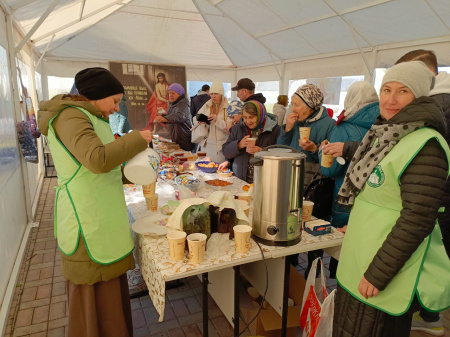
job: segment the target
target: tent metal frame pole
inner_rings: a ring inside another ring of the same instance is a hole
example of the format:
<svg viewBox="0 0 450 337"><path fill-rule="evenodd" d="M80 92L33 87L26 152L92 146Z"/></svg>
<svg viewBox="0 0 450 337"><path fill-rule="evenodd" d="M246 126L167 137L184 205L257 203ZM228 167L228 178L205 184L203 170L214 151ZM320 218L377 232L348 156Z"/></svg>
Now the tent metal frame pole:
<svg viewBox="0 0 450 337"><path fill-rule="evenodd" d="M35 66L35 68L37 68L45 55L49 47L56 35L54 34L48 43L47 43L46 47L42 53L40 57Z"/></svg>
<svg viewBox="0 0 450 337"><path fill-rule="evenodd" d="M109 8L113 5L120 5L122 1L116 1L115 3L111 3L96 10L84 16L82 20L77 19L70 22L60 27L35 38L33 40L35 43L50 36L70 27L75 24L91 17ZM100 20L100 21L104 19L110 15L114 13L122 7L119 7L118 9L107 16L106 16ZM91 26L87 27L91 29Z"/></svg>
<svg viewBox="0 0 450 337"><path fill-rule="evenodd" d="M20 9L21 8L38 1L39 0L21 0L23 1L18 1L15 5L11 7L12 12L14 12Z"/></svg>
<svg viewBox="0 0 450 337"><path fill-rule="evenodd" d="M67 38L61 43L60 44L49 49L48 51L52 51L60 47L74 38L81 34L85 31L91 28L93 26L89 26L82 29L71 35ZM113 14L124 6L125 6L125 4L119 5L123 2L120 0L114 3L121 6L116 10L107 15L96 22L97 23L102 21L109 17L109 16ZM85 19L91 16L91 14L86 16L85 15ZM111 60L107 60L108 63ZM97 12L97 10L95 14L99 13ZM32 40L35 42L36 42L36 40ZM60 31L60 30L56 32L56 33Z"/></svg>
<svg viewBox="0 0 450 337"><path fill-rule="evenodd" d="M80 8L79 18L78 21L81 21L82 19L82 17L84 10L86 0L82 0L81 3L82 1Z"/></svg>
<svg viewBox="0 0 450 337"><path fill-rule="evenodd" d="M369 44L369 46L373 48L373 43L359 31L355 28L353 24L333 7L329 2L329 0L323 0L323 2L343 20L347 25L349 27L352 34L354 40L359 50L367 69L368 70L370 75L373 76L373 70L370 66L365 56L362 48L358 40L357 34L364 40Z"/></svg>
<svg viewBox="0 0 450 337"><path fill-rule="evenodd" d="M16 47L15 50L16 53L20 51L25 44L30 40L30 38L34 33L41 25L50 14L60 1L61 0L53 0L52 4L51 4L43 14L33 26L30 30L20 42Z"/></svg>

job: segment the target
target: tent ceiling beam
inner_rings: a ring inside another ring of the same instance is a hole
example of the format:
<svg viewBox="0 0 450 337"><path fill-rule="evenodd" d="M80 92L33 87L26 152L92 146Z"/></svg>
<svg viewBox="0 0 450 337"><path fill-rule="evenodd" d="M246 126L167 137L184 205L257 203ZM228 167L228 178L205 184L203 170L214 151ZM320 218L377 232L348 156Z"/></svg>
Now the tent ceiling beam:
<svg viewBox="0 0 450 337"><path fill-rule="evenodd" d="M336 16L336 14L327 14L311 19L305 20L297 24L292 25L282 28L270 31L262 34L254 35L255 38L259 38L267 36L288 30L297 28L306 25L324 20L332 18ZM388 2L393 0L378 0L380 1L375 1L367 5L362 5L349 9L345 11L341 12L341 15L352 13L357 11L369 8Z"/></svg>
<svg viewBox="0 0 450 337"><path fill-rule="evenodd" d="M442 19L442 18L439 14L430 3L429 0L425 0L425 1L427 5L434 14L442 24L446 27L448 32L450 33L450 28L446 21Z"/></svg>
<svg viewBox="0 0 450 337"><path fill-rule="evenodd" d="M86 0L82 0L81 3L79 17L78 21L81 21L82 19L84 9Z"/></svg>
<svg viewBox="0 0 450 337"><path fill-rule="evenodd" d="M333 7L329 2L329 0L323 0L323 2L345 22L350 29L351 32L354 40L359 50L364 62L367 69L371 77L373 74L373 69L370 67L369 62L365 56L361 46L356 35L357 33L362 38L372 47L373 47L373 43L372 43L360 32L355 28L353 24Z"/></svg>
<svg viewBox="0 0 450 337"><path fill-rule="evenodd" d="M19 1L13 6L11 6L11 10L14 12L21 8L22 8L30 4L37 2L37 0L21 0L23 1Z"/></svg>
<svg viewBox="0 0 450 337"><path fill-rule="evenodd" d="M345 16L337 11L329 2L329 0L323 0L324 3L340 18L344 21L351 30L355 41L360 49L359 44L354 34L355 33L357 33L369 46L373 47L374 44L357 29L354 26Z"/></svg>
<svg viewBox="0 0 450 337"><path fill-rule="evenodd" d="M264 43L260 41L260 40L256 38L238 22L234 19L231 17L224 11L219 7L212 4L211 0L207 0L212 6L222 13L222 15L226 18L227 18L235 24L247 34L252 37L268 51L271 55L275 56L278 60L282 60L282 58L275 52ZM232 60L231 57L230 60Z"/></svg>
<svg viewBox="0 0 450 337"><path fill-rule="evenodd" d="M198 9L198 11L187 10L175 9L163 9L158 7L148 6L132 5L132 7L150 9L158 10L162 11L163 10L178 13L196 14L200 14L201 15L206 13L201 13ZM146 15L151 17L155 15L149 14L145 14L127 9L129 10L120 10L121 13L128 13ZM216 16L223 17L223 15L208 13L207 14L207 15L212 16Z"/></svg>
<svg viewBox="0 0 450 337"><path fill-rule="evenodd" d="M111 3L100 8L86 15L79 20L79 18L76 19L70 22L51 31L35 38L31 41L36 42L37 42L61 31L64 29L68 28L75 24L91 17L111 7L111 5L121 4L122 1L116 1L115 3ZM87 27L90 28L91 26Z"/></svg>
<svg viewBox="0 0 450 337"><path fill-rule="evenodd" d="M50 14L60 1L61 0L53 0L53 1L49 6L47 9L33 26L30 30L20 42L15 49L16 53L21 50L24 45L30 40L30 38L33 34L40 26Z"/></svg>
<svg viewBox="0 0 450 337"><path fill-rule="evenodd" d="M50 45L55 37L55 34L54 34L47 44L45 49L41 55L35 66L35 68L37 68L45 55Z"/></svg>
<svg viewBox="0 0 450 337"><path fill-rule="evenodd" d="M119 11L122 13L137 15L148 17L159 18L169 18L172 20L190 21L199 22L203 22L203 20L194 19L178 18L165 15L146 14L142 13L129 11ZM193 12L183 11L178 11L176 12L185 13L191 13ZM196 14L200 14L198 13L193 13ZM221 14L220 17L222 17ZM175 11L170 11L173 12Z"/></svg>
<svg viewBox="0 0 450 337"><path fill-rule="evenodd" d="M54 47L49 49L48 52L50 52L60 47L66 43L82 33L87 30L91 28L92 28L92 26L88 26L75 33L66 38L63 42L58 45L54 46ZM97 23L104 20L113 14L123 6L125 5L122 0L118 0L120 1L117 1L113 4L122 5L117 10L105 16L100 20ZM104 6L103 9L99 10L100 11L105 9L112 5L111 3L109 6ZM89 17L87 16L83 17L85 18Z"/></svg>

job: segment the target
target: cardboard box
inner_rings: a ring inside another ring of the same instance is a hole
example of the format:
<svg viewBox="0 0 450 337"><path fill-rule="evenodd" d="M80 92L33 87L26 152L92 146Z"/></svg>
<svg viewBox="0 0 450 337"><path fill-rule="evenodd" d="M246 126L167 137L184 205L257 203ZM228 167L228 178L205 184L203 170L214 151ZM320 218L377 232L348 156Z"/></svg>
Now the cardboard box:
<svg viewBox="0 0 450 337"><path fill-rule="evenodd" d="M289 297L293 299L295 304L294 306L288 307L287 330L287 337L295 337L300 326L300 308L302 303L303 295L305 289L306 281L302 275L291 265L290 274ZM270 307L261 311L257 318L249 327L250 331L253 335L271 337L277 337L281 336L281 317L274 309ZM247 300L241 300L241 313L246 323L248 323L256 314L258 310L254 302L250 302ZM252 303L252 305L247 304Z"/></svg>

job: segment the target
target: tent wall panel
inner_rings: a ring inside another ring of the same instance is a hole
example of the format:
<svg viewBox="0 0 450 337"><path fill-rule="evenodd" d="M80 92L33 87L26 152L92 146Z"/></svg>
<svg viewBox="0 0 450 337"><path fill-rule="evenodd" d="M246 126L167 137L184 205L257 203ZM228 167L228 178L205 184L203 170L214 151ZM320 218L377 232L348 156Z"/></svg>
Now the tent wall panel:
<svg viewBox="0 0 450 337"><path fill-rule="evenodd" d="M235 80L235 69L216 69L198 68L186 67L186 76L188 81L213 81L214 79L218 79L222 80L222 82L234 84Z"/></svg>
<svg viewBox="0 0 450 337"><path fill-rule="evenodd" d="M0 225L0 262L2 273L0 273L0 302L7 307L10 303L3 303L6 290L27 223L27 217L23 177L19 165L14 165L10 166L2 164L0 170L0 174L4 177L6 176L5 182L0 187L0 214L1 218ZM12 96L9 75L2 84L2 91L6 96L1 98L0 125L9 128L15 122L14 110L11 98ZM0 146L3 148L4 146L11 147L20 154L15 132L11 132L11 130L1 130ZM0 10L0 45L7 50L8 48L6 29L5 16L2 10ZM0 156L7 154L2 150Z"/></svg>
<svg viewBox="0 0 450 337"><path fill-rule="evenodd" d="M45 72L46 76L67 77L74 77L79 71L89 67L99 67L108 68L108 62L103 62L71 61L59 60L61 61L55 60L47 60L42 64L45 68Z"/></svg>

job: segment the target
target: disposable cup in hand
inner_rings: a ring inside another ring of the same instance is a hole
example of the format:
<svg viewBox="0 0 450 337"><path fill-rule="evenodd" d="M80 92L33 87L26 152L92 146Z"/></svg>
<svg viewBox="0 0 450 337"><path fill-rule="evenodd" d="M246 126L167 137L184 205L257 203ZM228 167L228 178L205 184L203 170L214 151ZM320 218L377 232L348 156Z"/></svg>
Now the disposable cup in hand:
<svg viewBox="0 0 450 337"><path fill-rule="evenodd" d="M250 246L251 242L250 242L252 227L251 227L247 225L237 225L233 227L234 232L235 244L236 252L239 253L246 253L250 250Z"/></svg>
<svg viewBox="0 0 450 337"><path fill-rule="evenodd" d="M248 138L247 140L249 141L251 146L255 146L256 144L256 142L257 138Z"/></svg>
<svg viewBox="0 0 450 337"><path fill-rule="evenodd" d="M178 261L183 260L184 256L185 248L186 233L181 231L172 231L167 233L167 237L169 245L169 252L171 260L176 261Z"/></svg>
<svg viewBox="0 0 450 337"><path fill-rule="evenodd" d="M188 245L189 253L189 257L191 262L196 264L201 263L204 261L204 257L206 248L206 241L207 237L205 234L199 233L194 233L187 236Z"/></svg>
<svg viewBox="0 0 450 337"><path fill-rule="evenodd" d="M302 142L304 142L309 141L309 140L311 129L310 127L299 127L300 138Z"/></svg>
<svg viewBox="0 0 450 337"><path fill-rule="evenodd" d="M302 221L307 221L311 220L312 212L313 212L314 202L305 200L307 201L303 201L302 217Z"/></svg>
<svg viewBox="0 0 450 337"><path fill-rule="evenodd" d="M333 155L329 154L324 154L322 151L321 166L327 168L328 168L332 166L334 159Z"/></svg>

